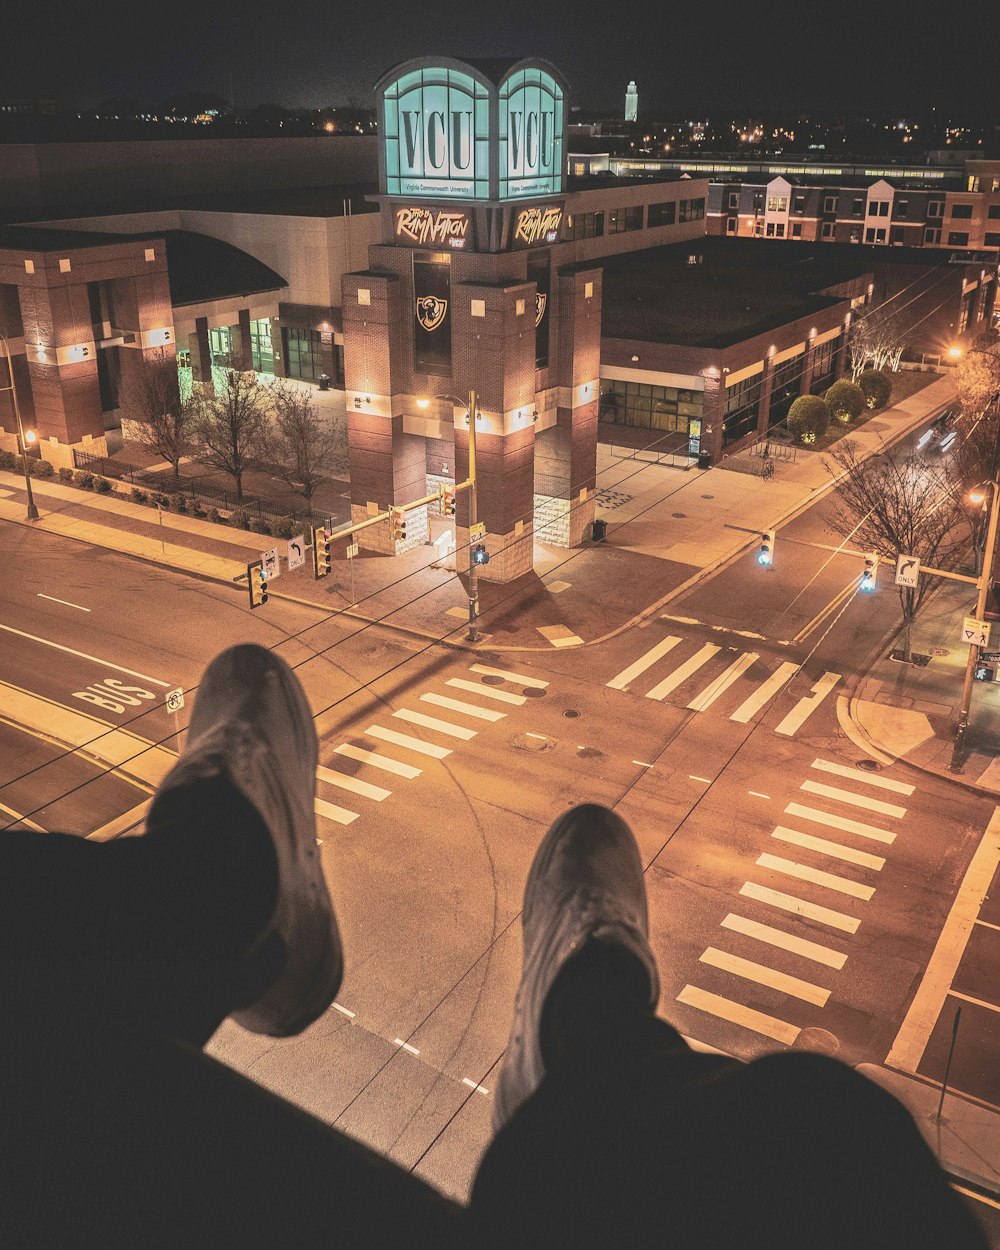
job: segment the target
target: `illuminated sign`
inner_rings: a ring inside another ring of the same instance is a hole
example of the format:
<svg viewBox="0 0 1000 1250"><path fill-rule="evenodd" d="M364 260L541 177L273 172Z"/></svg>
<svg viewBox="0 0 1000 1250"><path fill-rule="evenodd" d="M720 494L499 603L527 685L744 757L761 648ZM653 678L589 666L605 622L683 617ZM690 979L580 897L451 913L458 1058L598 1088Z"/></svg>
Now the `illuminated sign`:
<svg viewBox="0 0 1000 1250"><path fill-rule="evenodd" d="M470 218L461 210L430 209L420 206L397 208L395 215L395 234L398 241L418 246L431 244L445 245L455 248L464 248L470 233Z"/></svg>
<svg viewBox="0 0 1000 1250"><path fill-rule="evenodd" d="M416 298L416 313L417 319L422 328L429 332L434 332L443 322L448 308L448 300L432 296L424 296Z"/></svg>
<svg viewBox="0 0 1000 1250"><path fill-rule="evenodd" d="M403 75L385 88L382 98L384 113L384 153L388 194L458 198L488 198L488 90L470 75L444 67L421 69Z"/></svg>
<svg viewBox="0 0 1000 1250"><path fill-rule="evenodd" d="M562 218L562 207L557 204L547 206L536 206L519 211L514 218L512 237L512 247L517 248L534 246L541 243L551 244L557 242Z"/></svg>
<svg viewBox="0 0 1000 1250"><path fill-rule="evenodd" d="M500 94L500 199L559 193L562 189L563 101L562 91L552 76L539 69L528 68L514 73L502 84Z"/></svg>
<svg viewBox="0 0 1000 1250"><path fill-rule="evenodd" d="M544 316L547 304L547 293L536 290L535 301L535 324L536 328L539 326Z"/></svg>

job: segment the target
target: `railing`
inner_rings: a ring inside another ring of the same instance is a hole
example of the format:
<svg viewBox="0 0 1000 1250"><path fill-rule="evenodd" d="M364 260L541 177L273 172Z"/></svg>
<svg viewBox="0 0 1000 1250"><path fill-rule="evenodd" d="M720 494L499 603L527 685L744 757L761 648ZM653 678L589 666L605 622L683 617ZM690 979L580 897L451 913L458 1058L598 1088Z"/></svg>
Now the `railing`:
<svg viewBox="0 0 1000 1250"><path fill-rule="evenodd" d="M607 446L615 458L641 461L685 469L691 468L696 462L697 457L688 452L688 435L676 431L660 432L642 427L620 425L609 422L599 422L598 440L601 444Z"/></svg>

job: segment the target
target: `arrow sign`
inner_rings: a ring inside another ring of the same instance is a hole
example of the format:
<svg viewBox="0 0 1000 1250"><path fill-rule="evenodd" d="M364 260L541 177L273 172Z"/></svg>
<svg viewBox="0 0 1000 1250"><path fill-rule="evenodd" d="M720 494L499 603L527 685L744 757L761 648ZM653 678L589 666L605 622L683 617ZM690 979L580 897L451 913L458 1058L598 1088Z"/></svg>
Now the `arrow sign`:
<svg viewBox="0 0 1000 1250"><path fill-rule="evenodd" d="M305 546L304 537L300 535L288 541L287 552L288 569L291 571L304 565L305 561Z"/></svg>
<svg viewBox="0 0 1000 1250"><path fill-rule="evenodd" d="M280 569L279 548L275 547L261 553L260 558L266 572L268 581L275 579L280 575Z"/></svg>
<svg viewBox="0 0 1000 1250"><path fill-rule="evenodd" d="M184 693L182 688L176 688L167 692L165 699L167 711L173 713L179 712L184 706Z"/></svg>
<svg viewBox="0 0 1000 1250"><path fill-rule="evenodd" d="M915 588L918 583L920 568L920 559L910 555L902 554L897 559L895 583L898 587Z"/></svg>

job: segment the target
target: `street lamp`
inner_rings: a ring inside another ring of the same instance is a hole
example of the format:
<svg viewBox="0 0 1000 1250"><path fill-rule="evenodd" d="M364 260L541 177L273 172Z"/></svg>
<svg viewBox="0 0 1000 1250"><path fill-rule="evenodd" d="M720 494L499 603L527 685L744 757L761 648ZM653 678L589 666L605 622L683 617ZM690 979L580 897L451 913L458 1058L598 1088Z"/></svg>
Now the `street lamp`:
<svg viewBox="0 0 1000 1250"><path fill-rule="evenodd" d="M998 528L1000 487L995 479L982 485L992 487L989 511L989 519L982 571L977 580L978 593L976 611L976 620L983 620L991 579ZM951 762L949 766L950 771L958 773L962 771L964 748L967 735L974 675L979 649L976 643L970 642ZM971 501L985 504L986 496L981 487L970 494Z"/></svg>
<svg viewBox="0 0 1000 1250"><path fill-rule="evenodd" d="M22 423L17 396L12 357L6 336L0 333L0 342L3 346L3 350L10 379L10 385L0 389L10 391L20 447L27 500L27 520L36 520L40 517L34 501L26 454L27 443L35 441L36 436L33 430L26 436Z"/></svg>
<svg viewBox="0 0 1000 1250"><path fill-rule="evenodd" d="M472 534L477 524L476 459L476 422L477 416L476 391L470 388L467 407L469 426L468 453L468 477L465 485L469 491L468 514L470 535L469 552L469 569L468 628L466 640L475 643L479 641L478 624L479 603L478 584L478 567L474 559ZM446 400L463 407L463 401L450 394L437 394L432 398ZM425 410L431 402L429 398L418 398L417 405Z"/></svg>

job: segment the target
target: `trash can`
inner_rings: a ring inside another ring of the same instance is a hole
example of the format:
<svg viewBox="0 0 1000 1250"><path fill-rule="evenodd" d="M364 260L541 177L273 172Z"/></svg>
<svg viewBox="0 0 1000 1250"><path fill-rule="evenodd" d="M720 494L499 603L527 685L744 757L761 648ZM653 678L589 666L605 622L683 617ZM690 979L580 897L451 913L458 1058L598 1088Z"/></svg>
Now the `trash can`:
<svg viewBox="0 0 1000 1250"><path fill-rule="evenodd" d="M323 373L317 378L320 391L330 391L332 378L325 373Z"/></svg>
<svg viewBox="0 0 1000 1250"><path fill-rule="evenodd" d="M592 541L602 541L606 538L607 522L602 519L595 519L592 525Z"/></svg>
<svg viewBox="0 0 1000 1250"><path fill-rule="evenodd" d="M697 468L702 470L710 468L711 462L711 453L707 450L702 450L698 452L697 461Z"/></svg>

